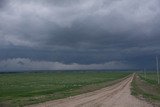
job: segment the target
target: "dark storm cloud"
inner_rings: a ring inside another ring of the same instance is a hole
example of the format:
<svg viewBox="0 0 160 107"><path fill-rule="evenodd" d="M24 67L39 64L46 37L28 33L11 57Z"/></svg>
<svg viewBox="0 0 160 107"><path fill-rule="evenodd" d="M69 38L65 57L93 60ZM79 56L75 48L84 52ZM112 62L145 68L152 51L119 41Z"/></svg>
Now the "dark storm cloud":
<svg viewBox="0 0 160 107"><path fill-rule="evenodd" d="M5 0L1 0L0 3L0 8L5 5Z"/></svg>
<svg viewBox="0 0 160 107"><path fill-rule="evenodd" d="M0 49L1 53L0 58L2 65L7 65L10 61L14 66L7 67L12 69L15 65L19 67L23 65L22 69L27 69L27 67L33 69L29 63L30 61L40 66L45 63L51 65L57 65L56 62L65 69L69 69L77 67L90 68L94 66L108 69L109 64L113 68L118 64L120 68L130 68L142 68L146 67L150 68L154 68L154 56L160 54L160 46L159 42L160 38L160 33L159 29L160 25L160 2L157 0L148 1L148 0L99 0L61 0L38 0L40 1L32 0L10 0L6 3L5 0L0 0L0 7L4 7L0 13ZM44 68L48 67L52 69L52 67L44 66ZM93 65L95 64L101 64L99 65Z"/></svg>

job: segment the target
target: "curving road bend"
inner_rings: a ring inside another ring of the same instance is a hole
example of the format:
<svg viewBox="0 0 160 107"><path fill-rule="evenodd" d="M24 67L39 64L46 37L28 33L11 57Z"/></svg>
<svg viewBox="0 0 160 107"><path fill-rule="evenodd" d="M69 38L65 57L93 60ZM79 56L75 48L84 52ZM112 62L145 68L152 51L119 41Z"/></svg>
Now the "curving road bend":
<svg viewBox="0 0 160 107"><path fill-rule="evenodd" d="M153 107L152 105L144 101L140 100L135 97L129 94L131 93L130 90L132 80L133 78L133 74L132 76L116 84L99 90L92 92L84 94L79 95L72 97L58 100L50 101L43 103L27 106L28 107Z"/></svg>

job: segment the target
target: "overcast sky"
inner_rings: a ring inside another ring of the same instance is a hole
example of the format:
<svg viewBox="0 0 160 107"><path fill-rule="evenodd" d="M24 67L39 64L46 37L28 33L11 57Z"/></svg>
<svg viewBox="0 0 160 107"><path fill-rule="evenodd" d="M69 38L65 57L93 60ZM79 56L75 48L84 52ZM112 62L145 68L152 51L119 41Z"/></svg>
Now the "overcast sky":
<svg viewBox="0 0 160 107"><path fill-rule="evenodd" d="M155 68L155 56L160 54L160 0L0 0L0 71L5 70L41 70L80 69L132 69Z"/></svg>

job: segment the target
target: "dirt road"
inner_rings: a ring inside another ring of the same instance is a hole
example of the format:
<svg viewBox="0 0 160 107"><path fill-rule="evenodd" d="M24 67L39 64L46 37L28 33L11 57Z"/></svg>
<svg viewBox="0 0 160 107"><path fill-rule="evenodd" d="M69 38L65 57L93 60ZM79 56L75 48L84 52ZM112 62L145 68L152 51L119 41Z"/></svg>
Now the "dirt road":
<svg viewBox="0 0 160 107"><path fill-rule="evenodd" d="M131 95L130 94L130 86L133 76L131 76L131 77L124 80L119 83L112 86L107 87L96 91L85 94L83 94L76 96L59 100L51 101L50 101L43 103L38 104L29 106L27 107L153 107L152 105L144 101L138 99Z"/></svg>

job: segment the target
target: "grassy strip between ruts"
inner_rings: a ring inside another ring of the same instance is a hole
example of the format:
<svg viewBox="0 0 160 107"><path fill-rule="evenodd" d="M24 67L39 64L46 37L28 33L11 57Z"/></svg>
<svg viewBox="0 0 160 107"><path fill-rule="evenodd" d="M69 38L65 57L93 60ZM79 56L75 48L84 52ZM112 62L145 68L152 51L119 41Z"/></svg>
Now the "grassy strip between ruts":
<svg viewBox="0 0 160 107"><path fill-rule="evenodd" d="M58 99L76 95L96 90L116 83L124 79L129 73L39 73L37 74L31 73L27 74L9 74L0 75L0 86L1 84L0 91L0 100L1 104L0 106L4 106L9 107L18 106L18 107L31 104L43 102L45 101Z"/></svg>
<svg viewBox="0 0 160 107"><path fill-rule="evenodd" d="M148 81L150 80L145 81L147 80L143 80L145 79L139 75L136 74L134 77L131 86L132 84L131 91L132 93L131 94L143 100L145 100L151 103L156 107L158 106L159 107L160 105L160 87L158 85L152 84L149 82Z"/></svg>

